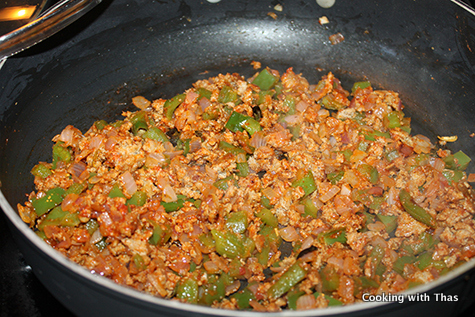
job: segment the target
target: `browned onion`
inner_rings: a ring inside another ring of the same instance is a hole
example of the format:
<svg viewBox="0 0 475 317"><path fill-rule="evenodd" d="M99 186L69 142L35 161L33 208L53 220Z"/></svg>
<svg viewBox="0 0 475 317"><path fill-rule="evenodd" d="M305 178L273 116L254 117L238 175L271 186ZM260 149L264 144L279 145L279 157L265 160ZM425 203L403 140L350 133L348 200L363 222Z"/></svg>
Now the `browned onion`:
<svg viewBox="0 0 475 317"><path fill-rule="evenodd" d="M86 179L88 176L87 169L86 171L87 166L84 162L80 161L74 163L70 166L69 171L74 179L78 181L82 181Z"/></svg>
<svg viewBox="0 0 475 317"><path fill-rule="evenodd" d="M341 33L337 33L330 36L329 35L329 39L332 45L334 45L342 42L343 40L344 42L344 37Z"/></svg>
<svg viewBox="0 0 475 317"><path fill-rule="evenodd" d="M304 112L309 106L310 105L306 102L302 100L300 101L296 104L296 110L298 110L300 112Z"/></svg>
<svg viewBox="0 0 475 317"><path fill-rule="evenodd" d="M132 175L129 171L126 171L123 175L122 173L121 179L124 184L124 188L127 194L131 196L137 191L137 185Z"/></svg>
<svg viewBox="0 0 475 317"><path fill-rule="evenodd" d="M312 294L307 294L300 296L297 300L296 304L297 306L297 310L306 310L316 308L317 304L317 302L315 296Z"/></svg>
<svg viewBox="0 0 475 317"><path fill-rule="evenodd" d="M97 135L92 138L91 139L89 145L89 149L96 149L100 147L104 140L104 136L100 135Z"/></svg>
<svg viewBox="0 0 475 317"><path fill-rule="evenodd" d="M149 107L151 103L149 100L142 96L136 96L132 98L132 103L138 108L142 110L143 110Z"/></svg>
<svg viewBox="0 0 475 317"><path fill-rule="evenodd" d="M210 106L211 106L211 102L205 97L203 97L203 98L199 100L198 104L201 108L203 112L204 111Z"/></svg>
<svg viewBox="0 0 475 317"><path fill-rule="evenodd" d="M318 198L324 203L328 201L336 195L340 190L341 189L337 186L335 185L331 185L333 186L324 194Z"/></svg>
<svg viewBox="0 0 475 317"><path fill-rule="evenodd" d="M263 131L259 131L255 133L254 133L251 138L250 141L250 145L254 147L256 149L266 145L266 141L264 137L265 135Z"/></svg>
<svg viewBox="0 0 475 317"><path fill-rule="evenodd" d="M291 242L296 241L299 239L299 235L294 227L290 226L289 226L279 229L279 234L282 238L284 240L288 242Z"/></svg>

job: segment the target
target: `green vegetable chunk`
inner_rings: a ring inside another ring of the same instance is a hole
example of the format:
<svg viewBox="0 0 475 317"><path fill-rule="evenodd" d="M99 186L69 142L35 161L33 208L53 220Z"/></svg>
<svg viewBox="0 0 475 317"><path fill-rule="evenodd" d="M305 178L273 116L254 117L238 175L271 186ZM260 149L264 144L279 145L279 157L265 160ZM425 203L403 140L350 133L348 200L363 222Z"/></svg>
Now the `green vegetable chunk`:
<svg viewBox="0 0 475 317"><path fill-rule="evenodd" d="M371 83L368 81L363 81L359 82L355 82L353 85L353 86L351 90L353 95L355 93L357 89L364 89L370 87L371 87Z"/></svg>
<svg viewBox="0 0 475 317"><path fill-rule="evenodd" d="M199 288L198 283L195 279L191 278L187 278L182 282L177 285L176 290L176 294L177 298L184 300L189 303L197 303L199 298Z"/></svg>
<svg viewBox="0 0 475 317"><path fill-rule="evenodd" d="M304 190L305 196L309 195L317 189L317 187L314 178L313 174L309 169L309 171L297 173L297 177L292 183L292 187L300 187Z"/></svg>
<svg viewBox="0 0 475 317"><path fill-rule="evenodd" d="M31 173L35 176L43 178L43 179L51 175L52 175L52 171L45 165L40 163L40 164L35 165L31 171Z"/></svg>
<svg viewBox="0 0 475 317"><path fill-rule="evenodd" d="M270 70L266 68L266 69L262 70L254 79L251 83L257 86L262 90L268 90L270 89L278 82L279 78L278 76L274 76L270 71Z"/></svg>
<svg viewBox="0 0 475 317"><path fill-rule="evenodd" d="M142 136L143 138L147 138L165 143L165 142L169 142L169 139L163 131L157 127L150 127Z"/></svg>
<svg viewBox="0 0 475 317"><path fill-rule="evenodd" d="M166 101L163 108L165 115L168 120L172 120L174 112L181 104L185 99L186 95L184 94L179 94L174 97Z"/></svg>
<svg viewBox="0 0 475 317"><path fill-rule="evenodd" d="M62 202L64 196L65 190L59 187L58 188L54 188L47 191L45 195L39 199L33 198L31 202L35 211L38 216L40 216L46 213L58 205Z"/></svg>
<svg viewBox="0 0 475 317"><path fill-rule="evenodd" d="M399 198L406 212L412 216L416 220L432 228L435 228L437 224L435 219L424 209L413 202L411 196L406 190L402 189L399 194Z"/></svg>
<svg viewBox="0 0 475 317"><path fill-rule="evenodd" d="M251 135L261 130L261 127L258 121L251 117L237 112L233 112L229 118L225 126L228 129L233 132L241 131L241 132L245 130Z"/></svg>
<svg viewBox="0 0 475 317"><path fill-rule="evenodd" d="M269 289L268 294L272 300L278 298L286 293L294 286L306 277L307 273L305 269L301 265L298 261L290 267Z"/></svg>

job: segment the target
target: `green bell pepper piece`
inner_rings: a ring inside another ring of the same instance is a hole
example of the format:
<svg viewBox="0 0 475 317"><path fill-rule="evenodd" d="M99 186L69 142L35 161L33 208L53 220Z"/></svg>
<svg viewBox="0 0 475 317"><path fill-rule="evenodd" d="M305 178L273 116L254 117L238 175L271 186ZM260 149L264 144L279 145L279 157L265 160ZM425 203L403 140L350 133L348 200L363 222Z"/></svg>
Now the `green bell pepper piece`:
<svg viewBox="0 0 475 317"><path fill-rule="evenodd" d="M141 136L144 138L146 138L158 141L165 143L165 142L169 142L169 138L167 136L162 130L157 127L153 126L155 127L151 127Z"/></svg>
<svg viewBox="0 0 475 317"><path fill-rule="evenodd" d="M176 294L177 298L184 300L189 303L197 303L199 298L199 287L198 282L194 279L192 278L188 278L183 281L177 285L176 290Z"/></svg>
<svg viewBox="0 0 475 317"><path fill-rule="evenodd" d="M306 270L300 265L298 261L292 265L268 290L268 294L271 299L276 299L288 292L294 286L305 278L307 274Z"/></svg>
<svg viewBox="0 0 475 317"><path fill-rule="evenodd" d="M168 120L172 120L174 112L178 106L180 106L185 99L186 95L184 94L178 94L172 98L167 100L164 105L163 110L165 115Z"/></svg>
<svg viewBox="0 0 475 317"><path fill-rule="evenodd" d="M122 198L126 198L126 197L123 193L118 184L116 184L118 183L114 184L108 195L109 198L114 198L118 197Z"/></svg>
<svg viewBox="0 0 475 317"><path fill-rule="evenodd" d="M267 68L263 70L262 70L254 79L251 83L257 86L262 90L268 90L270 89L278 82L279 78L278 76L274 76Z"/></svg>
<svg viewBox="0 0 475 317"><path fill-rule="evenodd" d="M304 190L305 196L307 196L314 192L317 188L314 178L313 174L310 170L305 173L306 174L300 175L300 178L295 179L292 183L292 187L300 187Z"/></svg>
<svg viewBox="0 0 475 317"><path fill-rule="evenodd" d="M353 95L355 93L358 88L363 89L370 87L371 87L371 83L368 81L362 81L358 82L355 82L353 85L352 89L351 90Z"/></svg>
<svg viewBox="0 0 475 317"><path fill-rule="evenodd" d="M418 221L432 228L435 228L437 224L436 220L424 209L413 202L411 196L406 190L402 189L399 194L399 198L406 212Z"/></svg>
<svg viewBox="0 0 475 317"><path fill-rule="evenodd" d="M58 187L47 191L44 196L38 199L34 198L31 201L33 207L37 215L40 216L46 213L61 203L64 197L65 189Z"/></svg>
<svg viewBox="0 0 475 317"><path fill-rule="evenodd" d="M233 132L241 131L241 132L245 130L251 135L261 130L261 127L258 121L251 117L234 111L229 118L225 126L228 129Z"/></svg>
<svg viewBox="0 0 475 317"><path fill-rule="evenodd" d="M226 104L229 102L236 102L234 101L238 100L238 94L229 86L224 86L220 91L218 97L218 102L222 104Z"/></svg>
<svg viewBox="0 0 475 317"><path fill-rule="evenodd" d="M140 191L136 191L132 196L131 198L126 201L126 205L131 206L129 205L142 206L146 203L147 198L147 194L144 192Z"/></svg>
<svg viewBox="0 0 475 317"><path fill-rule="evenodd" d="M229 214L226 220L226 227L234 232L234 233L241 234L245 232L248 226L248 222L247 213L244 211L238 211Z"/></svg>
<svg viewBox="0 0 475 317"><path fill-rule="evenodd" d="M132 131L134 135L136 135L141 131L146 131L148 130L147 117L147 113L144 111L137 111L130 119L131 124L132 122Z"/></svg>
<svg viewBox="0 0 475 317"><path fill-rule="evenodd" d="M49 176L52 175L52 171L45 165L41 163L36 165L35 165L31 171L31 172L33 175L44 179Z"/></svg>
<svg viewBox="0 0 475 317"><path fill-rule="evenodd" d="M264 208L263 208L255 215L259 218L268 226L276 228L278 225L278 221L277 217L273 214L271 210Z"/></svg>

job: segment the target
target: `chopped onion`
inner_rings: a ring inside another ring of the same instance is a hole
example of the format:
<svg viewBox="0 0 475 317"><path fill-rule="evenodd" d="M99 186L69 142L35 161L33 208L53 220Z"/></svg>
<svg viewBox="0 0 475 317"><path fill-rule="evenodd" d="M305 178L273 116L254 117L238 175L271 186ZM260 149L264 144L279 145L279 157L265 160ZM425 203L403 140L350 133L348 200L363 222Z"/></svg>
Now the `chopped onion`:
<svg viewBox="0 0 475 317"><path fill-rule="evenodd" d="M413 138L414 144L414 151L419 154L420 153L429 153L432 147L433 147L430 141L430 139L425 136L421 135L417 135Z"/></svg>
<svg viewBox="0 0 475 317"><path fill-rule="evenodd" d="M383 223L379 221L374 222L376 223L371 223L367 224L367 228L371 231L379 232L386 229Z"/></svg>
<svg viewBox="0 0 475 317"><path fill-rule="evenodd" d="M88 147L90 148L88 149L96 149L100 147L104 140L104 139L103 135L97 135L92 138L91 139Z"/></svg>
<svg viewBox="0 0 475 317"><path fill-rule="evenodd" d="M300 119L300 115L295 114L293 115L289 115L283 118L285 119L283 119L287 124L291 125L294 125L298 123L299 123Z"/></svg>
<svg viewBox="0 0 475 317"><path fill-rule="evenodd" d="M262 194L268 198L268 199L272 201L274 199L278 198L278 194L273 188L269 187L268 187L263 190L262 189Z"/></svg>
<svg viewBox="0 0 475 317"><path fill-rule="evenodd" d="M330 36L329 39L332 45L334 45L340 43L344 41L344 37L341 33L337 33Z"/></svg>
<svg viewBox="0 0 475 317"><path fill-rule="evenodd" d="M118 138L116 136L112 136L108 138L105 145L105 149L109 151L110 150L111 150L114 145L118 143Z"/></svg>
<svg viewBox="0 0 475 317"><path fill-rule="evenodd" d="M155 166L161 166L165 164L167 160L166 159L163 153L151 153L147 155L146 160L146 166L150 167Z"/></svg>
<svg viewBox="0 0 475 317"><path fill-rule="evenodd" d="M436 170L440 172L445 168L445 163L442 159L438 158L433 158L432 156L429 160L431 166Z"/></svg>
<svg viewBox="0 0 475 317"><path fill-rule="evenodd" d="M349 185L350 184L343 184L341 188L340 194L346 196L350 196L351 194L351 189Z"/></svg>
<svg viewBox="0 0 475 317"><path fill-rule="evenodd" d="M331 187L326 193L319 197L320 200L325 203L326 202L333 198L340 190L339 186L333 185Z"/></svg>
<svg viewBox="0 0 475 317"><path fill-rule="evenodd" d="M172 202L177 201L177 197L175 192L173 188L169 185L168 185L163 188L162 200L165 202Z"/></svg>
<svg viewBox="0 0 475 317"><path fill-rule="evenodd" d="M75 205L74 207L74 202L78 199L79 195L72 193L67 195L66 195L61 204L61 209L64 211L75 212L76 210Z"/></svg>
<svg viewBox="0 0 475 317"><path fill-rule="evenodd" d="M299 239L299 235L294 227L290 226L286 226L288 227L281 228L279 231L279 235L283 238L282 239L288 242L292 242L297 240Z"/></svg>
<svg viewBox="0 0 475 317"><path fill-rule="evenodd" d="M255 148L256 149L266 145L266 141L264 137L265 136L263 131L259 131L255 133L254 133L251 138L249 144Z"/></svg>
<svg viewBox="0 0 475 317"><path fill-rule="evenodd" d="M220 269L216 263L212 261L207 261L203 263L203 266L208 273L213 274L217 273L221 270Z"/></svg>
<svg viewBox="0 0 475 317"><path fill-rule="evenodd" d="M132 103L138 108L142 110L143 110L149 107L151 103L149 100L142 96L137 96L132 98Z"/></svg>
<svg viewBox="0 0 475 317"><path fill-rule="evenodd" d="M332 256L326 261L330 264L334 265L337 269L342 270L343 270L344 266L344 260L342 258L338 258L334 256Z"/></svg>
<svg viewBox="0 0 475 317"><path fill-rule="evenodd" d="M190 150L190 152L194 152L200 149L201 149L201 141L199 139L195 139L191 141L189 146Z"/></svg>
<svg viewBox="0 0 475 317"><path fill-rule="evenodd" d="M205 97L203 97L203 98L199 100L198 104L201 108L203 112L204 111L210 106L211 106L211 102Z"/></svg>
<svg viewBox="0 0 475 317"><path fill-rule="evenodd" d="M303 250L310 248L313 244L314 240L312 236L308 236L302 243L300 250L302 251Z"/></svg>
<svg viewBox="0 0 475 317"><path fill-rule="evenodd" d="M65 143L67 144L65 145L70 145L74 143L74 135L75 133L79 133L81 136L81 132L77 129L72 126L73 125L68 125L61 133L59 137L59 140Z"/></svg>
<svg viewBox="0 0 475 317"><path fill-rule="evenodd" d="M296 110L298 110L300 112L304 112L309 106L310 105L306 102L302 100L300 101L296 104Z"/></svg>
<svg viewBox="0 0 475 317"><path fill-rule="evenodd" d="M297 310L307 310L311 309L316 308L317 304L317 302L315 296L312 294L306 294L301 296L297 299L296 304Z"/></svg>
<svg viewBox="0 0 475 317"><path fill-rule="evenodd" d="M188 103L193 103L198 99L199 95L199 94L192 90L189 90L191 91L187 92L185 100Z"/></svg>
<svg viewBox="0 0 475 317"><path fill-rule="evenodd" d="M102 240L102 238L103 238L99 229L97 229L97 231L96 229L92 235L91 234L90 242L91 244L95 244Z"/></svg>
<svg viewBox="0 0 475 317"><path fill-rule="evenodd" d="M124 184L124 188L127 194L131 196L137 191L137 185L132 175L129 171L126 171L123 175L122 173L121 179Z"/></svg>
<svg viewBox="0 0 475 317"><path fill-rule="evenodd" d="M240 281L239 280L235 280L233 283L227 286L226 285L225 291L225 295L228 296L233 293L237 292L239 289L241 285Z"/></svg>
<svg viewBox="0 0 475 317"><path fill-rule="evenodd" d="M80 182L88 178L89 174L87 171L87 166L84 162L80 161L74 163L70 166L69 171L74 179Z"/></svg>

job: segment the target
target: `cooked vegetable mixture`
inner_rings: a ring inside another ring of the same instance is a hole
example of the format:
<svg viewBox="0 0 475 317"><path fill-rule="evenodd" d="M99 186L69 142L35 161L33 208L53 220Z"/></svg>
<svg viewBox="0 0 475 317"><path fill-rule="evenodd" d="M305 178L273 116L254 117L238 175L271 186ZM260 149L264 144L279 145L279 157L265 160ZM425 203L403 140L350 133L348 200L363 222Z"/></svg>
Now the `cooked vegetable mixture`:
<svg viewBox="0 0 475 317"><path fill-rule="evenodd" d="M54 138L52 163L41 162L32 169L36 189L18 209L21 217L49 245L93 273L105 276L120 284L160 297L220 308L271 311L319 308L360 302L363 294L395 293L435 279L473 257L475 253L474 200L464 171L471 160L466 154L436 148L426 136L411 134L410 119L404 115L402 102L396 92L374 89L369 82L356 82L349 93L331 72L313 85L290 68L282 74L266 67L248 80L237 74L227 74L196 82L193 87L170 99L149 101L140 95L131 101L141 110L123 113L124 119L114 122L97 121L85 134L70 125Z"/></svg>

